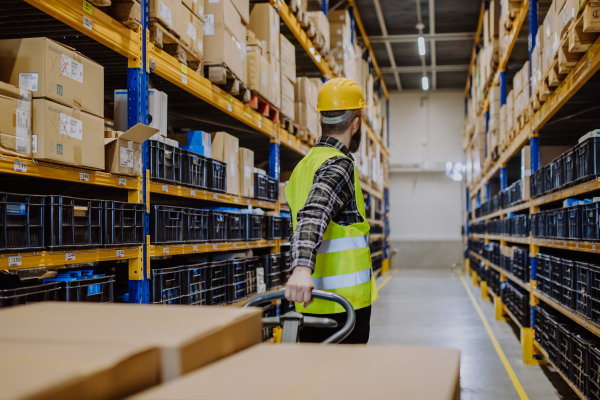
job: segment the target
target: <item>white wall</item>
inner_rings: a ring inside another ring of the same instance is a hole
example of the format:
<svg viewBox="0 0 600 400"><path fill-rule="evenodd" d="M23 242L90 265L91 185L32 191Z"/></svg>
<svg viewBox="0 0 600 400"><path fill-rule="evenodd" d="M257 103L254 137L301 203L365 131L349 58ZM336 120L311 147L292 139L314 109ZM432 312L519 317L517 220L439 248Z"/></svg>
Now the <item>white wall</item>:
<svg viewBox="0 0 600 400"><path fill-rule="evenodd" d="M452 258L460 261L462 213L464 199L463 182L456 182L446 177L444 172L438 169L449 161L455 162L464 160L462 148L462 124L464 112L464 92L441 92L439 93L426 93L394 94L390 96L390 204L391 240L400 250L399 261L420 266L420 260L429 258L427 265L446 262L443 256L438 259L431 259L431 252L439 253L441 249L440 242L444 242L444 249L452 248ZM437 171L425 172L421 169L437 166ZM406 172L408 166L416 166L417 172ZM404 242L413 242L412 251L407 250L412 245Z"/></svg>

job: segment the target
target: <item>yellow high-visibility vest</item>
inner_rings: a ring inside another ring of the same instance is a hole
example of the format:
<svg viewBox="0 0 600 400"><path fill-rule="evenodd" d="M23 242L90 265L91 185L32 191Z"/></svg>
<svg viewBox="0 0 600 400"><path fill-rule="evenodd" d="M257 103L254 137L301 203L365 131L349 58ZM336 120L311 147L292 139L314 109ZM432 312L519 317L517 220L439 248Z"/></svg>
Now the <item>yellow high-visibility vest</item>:
<svg viewBox="0 0 600 400"><path fill-rule="evenodd" d="M371 259L369 245L369 237L370 227L365 216L365 206L357 172L354 166L354 178L356 202L358 210L364 221L347 226L341 226L331 221L328 225L317 253L313 281L316 289L339 294L351 302L355 310L370 306L378 297L376 284L371 265ZM329 158L345 156L342 152L330 147L314 147L309 152L295 168L286 188L286 193L292 216L294 232L297 226L297 214L305 205L317 171ZM346 311L339 304L315 298L313 303L306 308L301 304L296 304L296 311L304 313L319 314L327 314L340 313Z"/></svg>

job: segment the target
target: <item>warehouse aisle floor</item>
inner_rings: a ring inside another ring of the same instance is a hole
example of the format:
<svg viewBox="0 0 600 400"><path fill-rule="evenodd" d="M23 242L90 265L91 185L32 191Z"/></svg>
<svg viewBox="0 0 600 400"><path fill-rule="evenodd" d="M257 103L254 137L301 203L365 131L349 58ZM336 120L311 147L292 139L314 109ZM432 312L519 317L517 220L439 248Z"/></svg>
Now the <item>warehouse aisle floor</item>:
<svg viewBox="0 0 600 400"><path fill-rule="evenodd" d="M449 269L439 270L398 270L380 290L380 298L373 306L370 344L393 344L434 346L459 349L461 353L461 400L510 400L520 398L457 272ZM529 400L579 399L556 372L551 367L527 366L522 363L522 351L516 326L502 321L495 321L493 303L488 300L481 300L480 287L473 287L471 279L466 282L481 307L493 332L525 392ZM378 278L379 286L385 281L386 277Z"/></svg>

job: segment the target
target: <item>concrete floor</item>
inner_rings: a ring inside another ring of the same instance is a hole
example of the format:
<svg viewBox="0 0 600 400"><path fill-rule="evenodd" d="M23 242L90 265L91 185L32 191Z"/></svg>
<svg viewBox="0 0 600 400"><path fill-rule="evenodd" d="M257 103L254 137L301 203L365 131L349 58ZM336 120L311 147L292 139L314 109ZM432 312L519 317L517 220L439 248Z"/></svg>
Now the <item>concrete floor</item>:
<svg viewBox="0 0 600 400"><path fill-rule="evenodd" d="M370 344L424 345L460 349L461 353L461 400L508 400L519 399L518 394L487 333L456 271L449 270L406 270L400 269L380 291L380 298L373 306L372 312ZM577 400L577 396L551 367L529 366L523 364L518 328L514 324L495 320L493 302L481 300L480 288L473 287L471 280L466 281L480 305L495 336L529 399L534 400L548 400L552 399ZM386 278L378 278L379 285Z"/></svg>

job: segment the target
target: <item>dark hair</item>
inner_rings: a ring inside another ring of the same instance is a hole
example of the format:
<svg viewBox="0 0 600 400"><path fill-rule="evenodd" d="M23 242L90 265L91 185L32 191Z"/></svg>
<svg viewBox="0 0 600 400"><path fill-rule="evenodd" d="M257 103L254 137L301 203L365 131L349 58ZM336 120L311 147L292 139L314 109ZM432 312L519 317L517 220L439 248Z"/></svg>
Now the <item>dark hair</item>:
<svg viewBox="0 0 600 400"><path fill-rule="evenodd" d="M322 135L330 136L331 135L337 135L341 134L348 129L351 125L355 118L359 117L359 121L362 117L362 109L351 110L353 115L346 120L341 122L337 124L325 124L319 119L322 131ZM322 111L320 114L324 117L330 118L339 116L344 114L347 111Z"/></svg>

